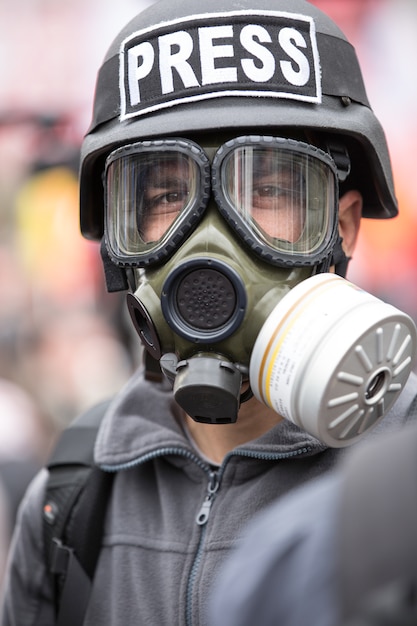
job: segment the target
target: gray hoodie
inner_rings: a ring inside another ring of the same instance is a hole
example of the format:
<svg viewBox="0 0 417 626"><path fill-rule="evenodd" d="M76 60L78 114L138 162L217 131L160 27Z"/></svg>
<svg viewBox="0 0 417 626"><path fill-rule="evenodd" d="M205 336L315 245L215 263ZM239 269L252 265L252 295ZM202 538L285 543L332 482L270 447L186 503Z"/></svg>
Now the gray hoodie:
<svg viewBox="0 0 417 626"><path fill-rule="evenodd" d="M287 421L282 422L258 439L238 447L227 455L220 467L212 467L196 452L183 430L171 393L165 386L144 381L142 372L138 372L113 402L105 415L96 441L95 460L101 468L116 473L106 517L103 541L85 626L202 626L207 624L207 608L210 592L226 556L239 539L248 521L265 506L295 487L323 473L332 467L343 451L329 449ZM42 506L47 470L42 470L32 483L23 502L15 531L5 593L2 626L50 626L54 624L52 593L43 558ZM416 382L413 378L378 431L397 430L402 424L406 410L415 392Z"/></svg>

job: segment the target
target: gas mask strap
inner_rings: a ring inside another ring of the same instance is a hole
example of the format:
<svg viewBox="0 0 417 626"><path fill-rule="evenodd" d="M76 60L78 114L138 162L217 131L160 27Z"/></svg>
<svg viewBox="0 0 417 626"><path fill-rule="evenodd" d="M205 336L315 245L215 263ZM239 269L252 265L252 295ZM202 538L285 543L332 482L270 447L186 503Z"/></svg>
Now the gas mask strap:
<svg viewBox="0 0 417 626"><path fill-rule="evenodd" d="M104 237L101 239L100 252L103 264L107 288L108 292L114 292L127 290L129 287L126 271L113 263L108 253Z"/></svg>
<svg viewBox="0 0 417 626"><path fill-rule="evenodd" d="M247 390L243 392L240 396L240 403L243 403L251 399L253 396L254 395L252 390L250 386L249 386Z"/></svg>
<svg viewBox="0 0 417 626"><path fill-rule="evenodd" d="M162 373L160 365L158 360L153 357L146 349L143 355L143 361L145 372L145 379L150 381L159 383L163 381L164 377Z"/></svg>
<svg viewBox="0 0 417 626"><path fill-rule="evenodd" d="M351 257L347 257L343 249L342 244L343 238L339 235L334 248L331 260L331 265L335 265L335 273L342 277L345 277L347 272L349 262L351 259Z"/></svg>
<svg viewBox="0 0 417 626"><path fill-rule="evenodd" d="M339 234L332 253L332 254L325 259L320 264L316 266L314 274L318 274L325 273L329 272L331 267L334 266L335 268L335 273L342 277L346 276L349 260L350 262L350 257L347 257L343 249L342 244L343 239Z"/></svg>

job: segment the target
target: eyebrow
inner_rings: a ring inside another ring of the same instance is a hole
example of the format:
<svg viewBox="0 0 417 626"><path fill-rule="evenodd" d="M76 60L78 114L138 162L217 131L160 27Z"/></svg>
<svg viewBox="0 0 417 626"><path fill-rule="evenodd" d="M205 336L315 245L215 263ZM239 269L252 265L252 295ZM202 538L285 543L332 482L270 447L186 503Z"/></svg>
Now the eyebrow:
<svg viewBox="0 0 417 626"><path fill-rule="evenodd" d="M162 189L166 189L170 187L175 186L188 187L187 183L179 177L173 177L169 178L165 178L162 180L153 181L152 178L150 182L149 188Z"/></svg>

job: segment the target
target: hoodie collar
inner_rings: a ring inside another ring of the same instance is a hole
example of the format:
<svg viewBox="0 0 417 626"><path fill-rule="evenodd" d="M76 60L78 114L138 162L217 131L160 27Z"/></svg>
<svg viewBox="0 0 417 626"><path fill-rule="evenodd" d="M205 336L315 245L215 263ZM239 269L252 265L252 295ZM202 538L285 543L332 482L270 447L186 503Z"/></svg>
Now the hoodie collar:
<svg viewBox="0 0 417 626"><path fill-rule="evenodd" d="M102 468L115 470L141 463L152 456L179 454L198 459L198 454L186 436L181 425L178 409L168 384L145 381L141 368L130 380L125 387L112 401L104 417L99 430L95 446L95 462ZM269 460L294 456L301 453L309 456L324 451L326 446L288 421L284 420L259 438L238 447L227 456L249 456Z"/></svg>

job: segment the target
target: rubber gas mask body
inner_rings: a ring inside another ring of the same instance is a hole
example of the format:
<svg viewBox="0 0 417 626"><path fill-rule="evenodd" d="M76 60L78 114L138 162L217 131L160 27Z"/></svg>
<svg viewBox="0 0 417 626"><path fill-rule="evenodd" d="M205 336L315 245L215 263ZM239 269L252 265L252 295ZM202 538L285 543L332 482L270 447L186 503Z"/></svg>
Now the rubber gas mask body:
<svg viewBox="0 0 417 626"><path fill-rule="evenodd" d="M105 179L106 199L106 242L112 261L134 269L138 287L128 298L129 311L143 343L172 384L177 403L197 421L219 423L235 422L240 404L253 392L259 400L330 445L342 446L352 442L380 420L392 404L408 377L416 344L416 330L409 317L328 272L339 241L337 223L338 191L338 170L330 155L303 142L273 137L245 136L229 140L219 148L202 147L186 138L142 142L116 149L107 159ZM249 383L249 391L241 395L242 383Z"/></svg>

